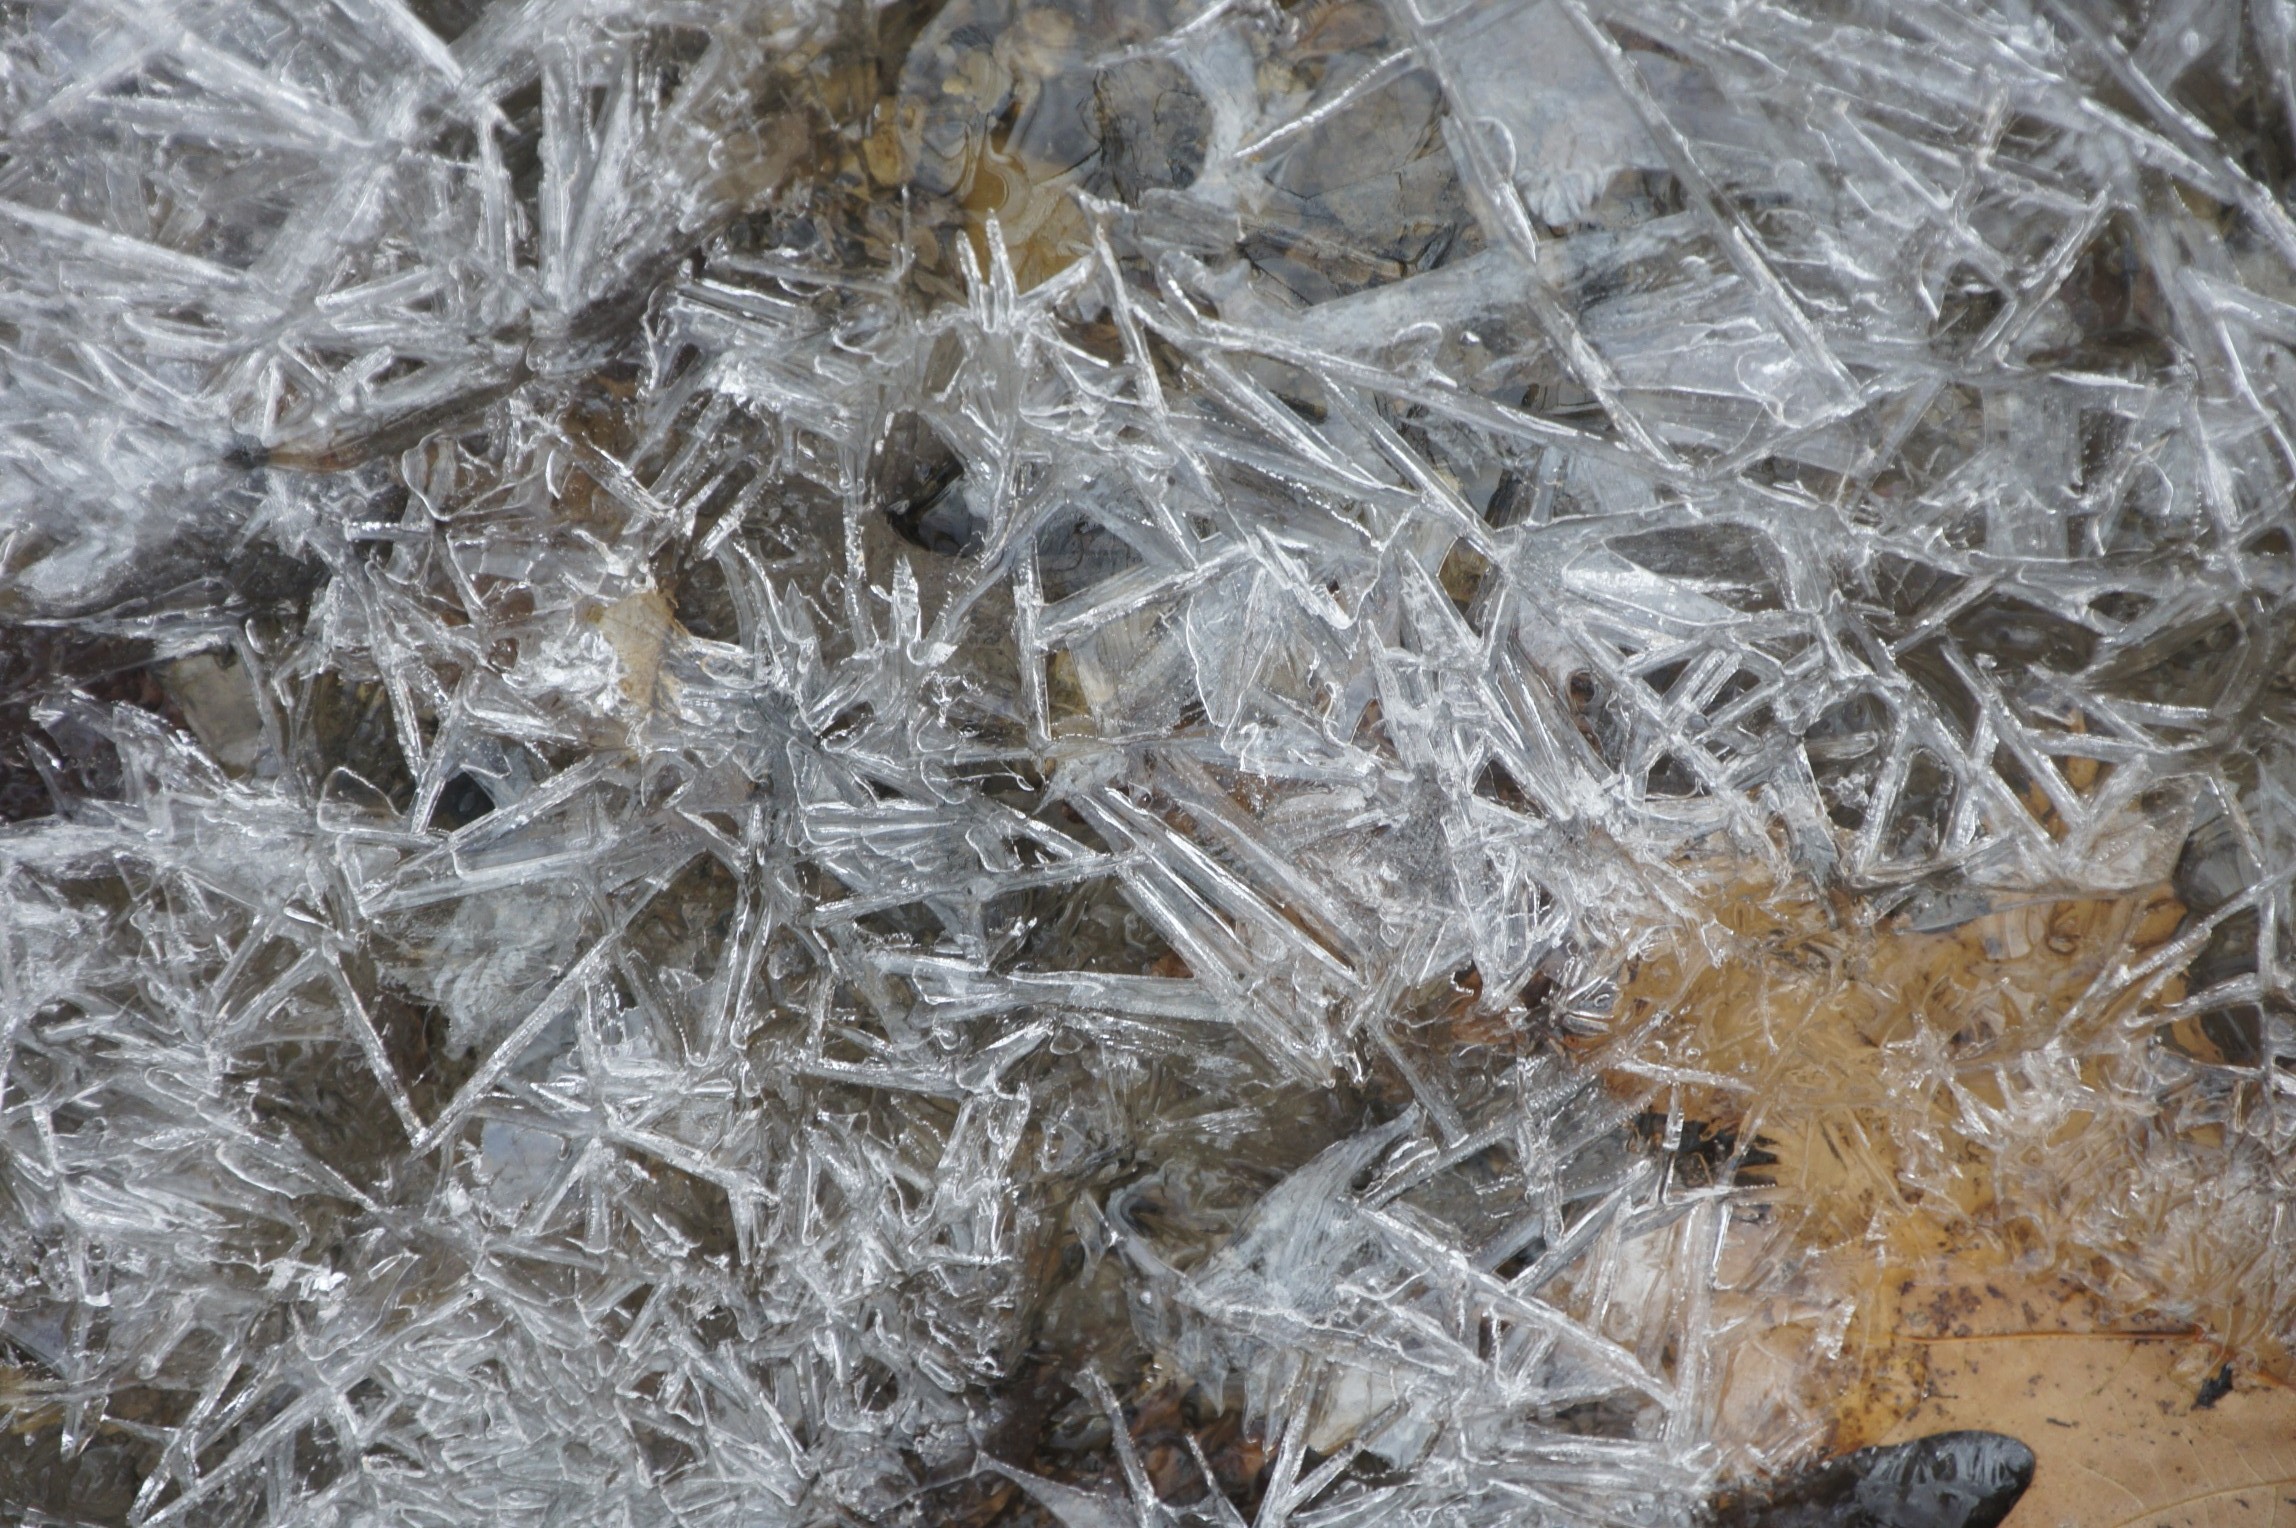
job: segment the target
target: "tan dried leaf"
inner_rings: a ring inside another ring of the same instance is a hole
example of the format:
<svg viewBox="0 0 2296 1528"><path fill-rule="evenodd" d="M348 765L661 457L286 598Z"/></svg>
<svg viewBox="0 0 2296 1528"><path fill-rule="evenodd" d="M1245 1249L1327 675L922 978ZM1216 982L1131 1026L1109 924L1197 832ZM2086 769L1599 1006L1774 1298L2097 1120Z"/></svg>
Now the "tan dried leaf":
<svg viewBox="0 0 2296 1528"><path fill-rule="evenodd" d="M1883 1439L1895 1443L1950 1429L1977 1428L2010 1434L2033 1448L2037 1462L2033 1484L2007 1520L2006 1528L2252 1528L2296 1522L2296 1392L2249 1370L2220 1375L2222 1349L2190 1334L2062 1330L1986 1330L2023 1326L2032 1303L1997 1286L1975 1289L1962 1334L1919 1339L1927 1358L1926 1395Z"/></svg>

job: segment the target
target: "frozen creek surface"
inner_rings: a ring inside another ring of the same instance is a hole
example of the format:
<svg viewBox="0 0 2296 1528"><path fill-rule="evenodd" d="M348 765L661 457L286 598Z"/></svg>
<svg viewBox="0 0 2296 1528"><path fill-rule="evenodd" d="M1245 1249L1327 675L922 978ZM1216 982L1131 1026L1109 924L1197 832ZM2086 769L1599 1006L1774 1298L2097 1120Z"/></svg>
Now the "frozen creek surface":
<svg viewBox="0 0 2296 1528"><path fill-rule="evenodd" d="M1666 1524L1696 1522L1716 1490L1856 1440L1813 1375L1857 1359L1862 1286L1817 1261L1829 1240L1885 1250L1905 1203L1948 1204L1940 1236L2213 1333L2241 1363L2283 1366L2296 1317L2288 1022L2296 346L2296 7L2237 3L1637 0L945 0L6 0L0 29L0 1499L16 1521L65 1525ZM1858 1128L1889 1202L1797 1199L1797 1125L1864 1076Z"/></svg>

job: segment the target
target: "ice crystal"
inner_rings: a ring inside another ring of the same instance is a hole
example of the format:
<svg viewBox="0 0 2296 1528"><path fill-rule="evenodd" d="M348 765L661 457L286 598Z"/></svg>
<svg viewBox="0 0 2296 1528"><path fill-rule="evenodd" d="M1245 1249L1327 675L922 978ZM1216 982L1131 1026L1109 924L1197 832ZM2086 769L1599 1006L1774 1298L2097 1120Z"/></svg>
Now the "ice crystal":
<svg viewBox="0 0 2296 1528"><path fill-rule="evenodd" d="M809 0L23 0L0 8L0 806L0 1498L25 1522L154 1524L1687 1523L1720 1480L1809 1457L1825 1416L1789 1399L1750 1421L1730 1367L1777 1266L1746 1271L1749 1152L1690 1115L1733 1079L1657 1046L1599 1073L1586 1037L1632 1029L1636 970L1671 938L1738 960L1705 909L1755 877L1851 930L1980 928L2029 904L2174 889L2174 927L2101 953L1965 1119L2020 1163L2101 1110L2126 1148L2038 1240L2264 1352L2296 1325L2286 1204L2291 793L2286 595L2296 559L2296 226L2286 209L2296 28L2284 5L1563 0L974 0L832 7ZM2168 1136L2227 1267L2121 1255L2192 1206L2114 1192ZM1961 1085L1942 1038L1892 1049L1895 1088Z"/></svg>

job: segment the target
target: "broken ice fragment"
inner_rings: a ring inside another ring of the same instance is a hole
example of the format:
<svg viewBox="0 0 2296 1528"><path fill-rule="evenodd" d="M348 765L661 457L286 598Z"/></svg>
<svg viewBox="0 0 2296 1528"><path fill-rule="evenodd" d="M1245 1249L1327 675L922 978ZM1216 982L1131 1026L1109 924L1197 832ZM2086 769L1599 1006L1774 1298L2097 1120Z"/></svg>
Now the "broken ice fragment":
<svg viewBox="0 0 2296 1528"><path fill-rule="evenodd" d="M1541 221L1558 227L1570 225L1601 196L1615 176L1629 169L1663 170L1666 162L1601 61L1568 18L1559 0L1511 0L1507 3L1461 6L1430 21L1432 53L1469 131L1492 133L1497 160Z"/></svg>

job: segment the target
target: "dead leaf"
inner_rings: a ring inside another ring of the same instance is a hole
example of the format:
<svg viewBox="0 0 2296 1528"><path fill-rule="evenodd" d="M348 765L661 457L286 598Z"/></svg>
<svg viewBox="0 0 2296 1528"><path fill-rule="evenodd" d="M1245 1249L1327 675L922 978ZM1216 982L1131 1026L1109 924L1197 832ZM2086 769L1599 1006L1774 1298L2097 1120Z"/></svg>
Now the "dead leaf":
<svg viewBox="0 0 2296 1528"><path fill-rule="evenodd" d="M650 588L624 598L600 611L597 620L599 630L613 648L623 670L620 687L625 698L642 711L652 708L660 681L663 655L676 623L668 600L657 590Z"/></svg>
<svg viewBox="0 0 2296 1528"><path fill-rule="evenodd" d="M2234 1172L2221 1112L2192 1106L2199 1055L2146 1017L2183 996L2173 978L2146 988L2115 973L2174 935L2184 911L2165 887L2117 899L2031 903L1930 933L1862 918L1853 904L1741 884L1711 894L1711 924L1663 937L1629 967L1606 1032L1578 1044L1620 1097L1762 1148L1763 1209L1729 1227L1714 1306L1722 1381L1714 1435L1738 1469L1961 1427L2011 1433L2050 1459L2020 1396L2049 1393L2105 1457L2126 1437L2131 1458L2166 1446L2163 1417L2189 1413L2206 1357L2238 1356L2259 1387L2277 1383L2290 1295L2253 1277L2270 1222ZM2219 1433L2206 1412L2174 1434L2195 1489L2257 1485L2226 1460L2260 1437L2243 1418ZM2098 1381L2097 1372L2049 1370L2047 1352L2128 1365L2148 1409L2077 1409L2059 1388ZM1635 1312L1621 1308L1605 1328L1631 1345ZM2296 1414L2254 1399L2293 1439ZM2011 1528L2053 1521L2021 1508Z"/></svg>
<svg viewBox="0 0 2296 1528"><path fill-rule="evenodd" d="M2016 1297L1982 1290L1973 1313L1978 1334L1919 1339L1927 1354L1927 1394L1883 1440L1894 1443L1949 1429L1982 1428L2017 1437L2035 1451L2038 1466L2027 1494L2007 1519L2006 1528L2234 1528L2296 1522L2296 1391L2249 1371L2235 1373L2228 1392L2211 1383L2221 1368L2222 1348L2190 1334L2051 1331L1982 1332L1985 1325L2016 1325L2022 1318Z"/></svg>

